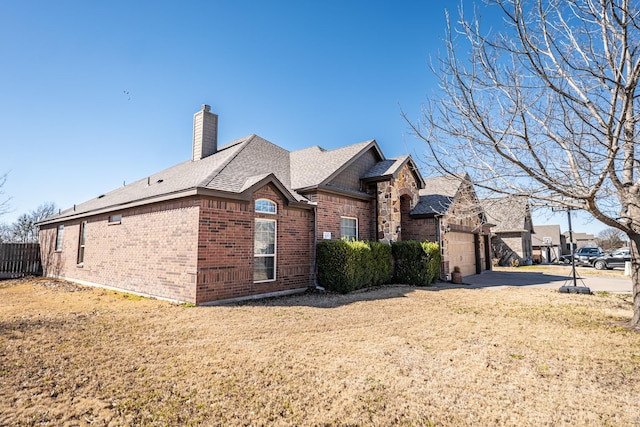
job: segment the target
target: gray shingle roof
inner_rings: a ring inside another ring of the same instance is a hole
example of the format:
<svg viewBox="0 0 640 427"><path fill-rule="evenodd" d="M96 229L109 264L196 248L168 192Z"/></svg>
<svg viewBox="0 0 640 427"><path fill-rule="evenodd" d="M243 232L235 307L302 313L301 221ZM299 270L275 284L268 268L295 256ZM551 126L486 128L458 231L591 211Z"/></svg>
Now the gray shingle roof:
<svg viewBox="0 0 640 427"><path fill-rule="evenodd" d="M294 190L316 187L327 184L361 155L371 149L375 150L382 160L374 172L381 174L392 173L408 160L408 156L386 161L374 140L367 141L333 150L325 150L317 146L301 150L290 152L256 135L249 135L219 148L216 153L196 161L189 160L85 202L64 211L42 223L55 222L60 219L112 211L150 202L200 193L204 191L220 192L230 197L241 195L257 185L263 185L267 182L273 182L291 201L309 203L308 199Z"/></svg>
<svg viewBox="0 0 640 427"><path fill-rule="evenodd" d="M391 159L386 159L379 162L368 171L362 178L367 179L389 176L393 175L399 171L399 170L404 164L407 159L409 159L409 155Z"/></svg>
<svg viewBox="0 0 640 427"><path fill-rule="evenodd" d="M247 179L251 177L264 176L272 172L284 186L290 187L290 174L289 155L288 151L258 136L253 135L249 141L235 154L233 159L222 168L211 175L210 181L201 183L204 188L239 193L246 185Z"/></svg>
<svg viewBox="0 0 640 427"><path fill-rule="evenodd" d="M526 221L530 214L528 198L523 196L509 196L507 197L485 199L481 202L483 206L489 223L497 224L492 228L492 232L496 233L503 232L526 232Z"/></svg>
<svg viewBox="0 0 640 427"><path fill-rule="evenodd" d="M411 212L410 215L441 215L447 212L457 193L462 183L462 179L457 177L447 176L439 176L424 179L425 187L419 191L419 201Z"/></svg>
<svg viewBox="0 0 640 427"><path fill-rule="evenodd" d="M325 150L319 146L315 146L300 150L290 152L291 172L291 187L297 190L326 184L333 176L344 168L360 154L376 144L374 140L370 140L356 144L332 150Z"/></svg>
<svg viewBox="0 0 640 427"><path fill-rule="evenodd" d="M298 202L308 202L305 198L290 188L289 152L255 135L250 135L223 146L214 154L197 161L189 160L80 204L48 219L45 223L68 217L101 211L114 210L125 207L131 203L177 196L186 192L200 189L239 194L267 178L271 177L279 182L287 196Z"/></svg>

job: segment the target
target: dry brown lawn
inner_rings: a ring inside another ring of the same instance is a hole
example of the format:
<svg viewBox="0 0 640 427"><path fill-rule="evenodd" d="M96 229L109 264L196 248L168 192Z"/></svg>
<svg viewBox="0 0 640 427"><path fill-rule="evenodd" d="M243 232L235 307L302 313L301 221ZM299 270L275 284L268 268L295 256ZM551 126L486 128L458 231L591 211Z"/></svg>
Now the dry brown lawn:
<svg viewBox="0 0 640 427"><path fill-rule="evenodd" d="M390 286L350 295L310 294L227 306L192 307L43 279L0 282L0 425L64 426L107 425L433 425L464 426L511 425L560 426L564 425L631 426L640 424L640 334L624 327L631 315L630 295L597 294L593 296L562 294L550 290L518 288L499 290L442 289Z"/></svg>

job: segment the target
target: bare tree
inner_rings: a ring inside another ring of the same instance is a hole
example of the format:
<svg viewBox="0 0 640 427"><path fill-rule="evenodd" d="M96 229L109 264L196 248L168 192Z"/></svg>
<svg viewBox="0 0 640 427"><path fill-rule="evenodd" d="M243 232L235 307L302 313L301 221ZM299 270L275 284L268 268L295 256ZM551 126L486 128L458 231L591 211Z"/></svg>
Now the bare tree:
<svg viewBox="0 0 640 427"><path fill-rule="evenodd" d="M9 198L6 198L2 197L5 193L1 190L4 185L6 182L7 178L7 174L6 173L2 175L0 175L0 216L1 216L9 211Z"/></svg>
<svg viewBox="0 0 640 427"><path fill-rule="evenodd" d="M448 27L445 51L433 68L440 80L440 92L428 100L418 121L407 119L418 137L426 142L429 163L442 173L468 172L478 187L504 194L524 195L530 197L533 204L583 209L605 224L627 234L631 244L633 260L634 327L640 327L640 171L636 152L637 126L640 110L638 84L640 77L640 11L638 2L622 0L489 0L488 4L501 12L505 26L488 31L482 27L480 19L461 9L459 21L453 26L447 15Z"/></svg>
<svg viewBox="0 0 640 427"><path fill-rule="evenodd" d="M54 203L49 202L41 205L37 208L29 213L20 215L14 223L9 226L2 234L7 234L8 241L15 243L38 243L38 228L37 223L56 213L56 207Z"/></svg>
<svg viewBox="0 0 640 427"><path fill-rule="evenodd" d="M627 244L626 238L624 233L620 230L616 228L606 228L598 233L595 240L598 246L600 246L606 252L620 248Z"/></svg>
<svg viewBox="0 0 640 427"><path fill-rule="evenodd" d="M11 228L8 224L0 223L0 243L7 243L11 242Z"/></svg>

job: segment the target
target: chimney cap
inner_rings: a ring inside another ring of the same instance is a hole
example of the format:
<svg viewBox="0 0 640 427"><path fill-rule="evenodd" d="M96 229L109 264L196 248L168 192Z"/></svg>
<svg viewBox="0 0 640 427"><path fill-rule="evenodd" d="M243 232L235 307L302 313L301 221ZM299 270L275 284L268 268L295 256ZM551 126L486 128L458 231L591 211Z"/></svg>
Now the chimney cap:
<svg viewBox="0 0 640 427"><path fill-rule="evenodd" d="M210 105L206 104L202 104L202 111L209 112L210 112L211 109Z"/></svg>

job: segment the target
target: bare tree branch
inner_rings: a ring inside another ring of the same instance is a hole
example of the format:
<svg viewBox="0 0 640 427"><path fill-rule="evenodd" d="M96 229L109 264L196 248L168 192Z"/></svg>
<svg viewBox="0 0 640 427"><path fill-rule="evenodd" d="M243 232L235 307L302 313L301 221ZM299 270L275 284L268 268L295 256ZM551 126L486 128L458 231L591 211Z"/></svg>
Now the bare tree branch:
<svg viewBox="0 0 640 427"><path fill-rule="evenodd" d="M411 121L404 116L413 131L428 147L425 163L440 173L455 175L468 173L480 191L530 197L533 205L551 205L585 209L600 221L629 235L634 257L634 325L640 325L640 267L638 250L640 243L640 164L637 159L638 141L640 61L640 4L626 0L489 0L488 5L501 11L506 27L486 32L476 14L469 14L460 7L459 19L454 27L448 14L444 53L431 68L439 79L440 93L427 100L420 121Z"/></svg>
<svg viewBox="0 0 640 427"><path fill-rule="evenodd" d="M9 212L9 204L10 198L3 198L4 192L1 190L5 183L6 183L8 173L4 173L6 174L0 175L0 217L8 212Z"/></svg>

